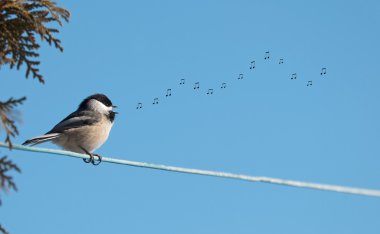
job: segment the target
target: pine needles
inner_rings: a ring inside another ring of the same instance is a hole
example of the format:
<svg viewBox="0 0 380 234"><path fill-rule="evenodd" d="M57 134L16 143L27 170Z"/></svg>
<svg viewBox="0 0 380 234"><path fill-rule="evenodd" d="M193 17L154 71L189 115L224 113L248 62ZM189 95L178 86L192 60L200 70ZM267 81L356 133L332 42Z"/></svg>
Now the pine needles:
<svg viewBox="0 0 380 234"><path fill-rule="evenodd" d="M5 156L3 156L0 160L0 188L3 192L7 192L11 190L17 191L17 187L13 178L9 173L11 171L15 171L19 173L21 173L21 169L14 163ZM0 223L0 233L6 234L10 234L9 233ZM2 200L0 198L0 205L2 204Z"/></svg>
<svg viewBox="0 0 380 234"><path fill-rule="evenodd" d="M22 64L26 64L26 79L31 73L33 78L37 78L41 83L45 83L38 67L40 63L37 59L39 56L38 50L40 46L35 36L39 35L42 41L47 41L49 45L53 45L62 52L63 48L60 40L56 38L54 34L59 33L58 29L50 27L53 23L57 23L62 27L62 20L69 21L70 14L66 9L59 7L53 2L49 0L2 0L0 3L0 67L5 64L9 64L11 68L15 67L19 70Z"/></svg>
<svg viewBox="0 0 380 234"><path fill-rule="evenodd" d="M9 145L10 148L12 148L11 137L16 137L19 133L19 132L16 125L15 124L15 120L13 120L11 115L14 111L14 108L22 104L26 99L26 97L24 97L17 99L9 98L7 101L3 102L0 101L0 126L5 130L6 136L5 142ZM0 165L1 167L1 162Z"/></svg>
<svg viewBox="0 0 380 234"><path fill-rule="evenodd" d="M43 77L39 69L40 62L38 59L39 55L38 51L41 41L45 41L50 45L63 52L63 48L59 39L55 35L60 31L53 26L57 24L61 27L64 21L68 22L70 15L69 11L56 5L56 3L49 0L0 0L0 68L4 65L9 65L11 69L16 68L18 71L24 63L26 67L25 77L27 78L31 75L41 83L45 82ZM5 141L9 148L12 148L11 137L17 136L19 132L15 122L15 108L23 103L26 99L26 96L18 99L10 98L4 102L0 102L0 128L5 130L6 137ZM20 168L5 156L0 159L0 191L18 190L13 179L9 174L10 171L14 171L21 172ZM0 225L0 233L8 234L4 227Z"/></svg>
<svg viewBox="0 0 380 234"><path fill-rule="evenodd" d="M3 191L7 192L7 191L12 189L16 191L17 191L17 187L13 179L13 177L7 174L10 171L14 170L18 172L19 173L21 172L20 168L10 160L8 160L6 156L2 156L4 157L0 158L0 187ZM0 201L0 206L1 204L1 199Z"/></svg>

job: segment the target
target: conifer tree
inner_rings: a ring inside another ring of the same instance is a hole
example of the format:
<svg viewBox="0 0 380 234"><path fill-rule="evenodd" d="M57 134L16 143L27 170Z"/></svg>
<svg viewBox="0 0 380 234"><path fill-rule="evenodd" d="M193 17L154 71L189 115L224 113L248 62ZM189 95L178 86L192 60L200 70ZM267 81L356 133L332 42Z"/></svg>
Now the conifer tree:
<svg viewBox="0 0 380 234"><path fill-rule="evenodd" d="M40 43L45 42L63 52L63 48L60 40L55 36L60 32L54 25L61 27L64 20L68 22L70 14L66 9L59 7L56 3L49 0L0 0L0 68L4 66L9 66L11 70L15 68L18 70L25 67L25 78L31 76L43 84L45 81L39 69L40 61L38 60L39 54ZM11 138L19 134L16 124L17 116L15 110L17 106L22 105L27 97L15 98L12 97L5 101L0 100L0 131L5 131L5 142L12 148ZM10 171L21 172L20 168L5 156L0 158L0 192L11 190L18 190L13 179L9 174ZM0 224L0 233L8 234L7 230Z"/></svg>

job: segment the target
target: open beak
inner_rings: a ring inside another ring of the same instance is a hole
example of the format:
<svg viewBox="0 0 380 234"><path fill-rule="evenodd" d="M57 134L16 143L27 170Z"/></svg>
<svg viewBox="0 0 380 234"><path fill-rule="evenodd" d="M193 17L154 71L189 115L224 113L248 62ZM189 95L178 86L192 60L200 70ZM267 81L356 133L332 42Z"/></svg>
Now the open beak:
<svg viewBox="0 0 380 234"><path fill-rule="evenodd" d="M115 105L111 106L114 108L117 108L117 106ZM118 112L113 111L114 114L118 114Z"/></svg>

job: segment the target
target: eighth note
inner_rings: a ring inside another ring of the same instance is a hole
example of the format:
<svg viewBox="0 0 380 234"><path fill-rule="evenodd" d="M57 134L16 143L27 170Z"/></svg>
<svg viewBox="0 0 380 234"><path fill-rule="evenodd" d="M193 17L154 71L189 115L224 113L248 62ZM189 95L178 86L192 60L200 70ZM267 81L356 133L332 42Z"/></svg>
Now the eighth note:
<svg viewBox="0 0 380 234"><path fill-rule="evenodd" d="M243 74L239 74L238 78L239 80L243 79Z"/></svg>
<svg viewBox="0 0 380 234"><path fill-rule="evenodd" d="M196 82L194 85L194 89L199 89L199 82Z"/></svg>
<svg viewBox="0 0 380 234"><path fill-rule="evenodd" d="M158 104L158 100L160 100L158 98L154 98L153 104Z"/></svg>
<svg viewBox="0 0 380 234"><path fill-rule="evenodd" d="M226 83L222 83L221 88L223 88L221 89L226 88Z"/></svg>
<svg viewBox="0 0 380 234"><path fill-rule="evenodd" d="M265 58L263 59L269 59L270 57L270 52L268 51L266 52L265 53Z"/></svg>
<svg viewBox="0 0 380 234"><path fill-rule="evenodd" d="M254 69L255 67L255 61L251 61L251 64L250 69Z"/></svg>
<svg viewBox="0 0 380 234"><path fill-rule="evenodd" d="M138 103L136 109L141 109L142 107L142 103Z"/></svg>
<svg viewBox="0 0 380 234"><path fill-rule="evenodd" d="M171 93L171 89L167 89L166 97L173 95Z"/></svg>
<svg viewBox="0 0 380 234"><path fill-rule="evenodd" d="M291 79L297 79L297 73L293 73Z"/></svg>
<svg viewBox="0 0 380 234"><path fill-rule="evenodd" d="M312 86L312 81L308 81L307 86Z"/></svg>
<svg viewBox="0 0 380 234"><path fill-rule="evenodd" d="M320 75L321 74L322 75L326 74L326 68L322 68L321 71Z"/></svg>
<svg viewBox="0 0 380 234"><path fill-rule="evenodd" d="M281 58L279 62L279 64L283 64L283 59Z"/></svg>
<svg viewBox="0 0 380 234"><path fill-rule="evenodd" d="M213 94L213 89L208 89L207 95Z"/></svg>
<svg viewBox="0 0 380 234"><path fill-rule="evenodd" d="M185 83L185 79L181 79L180 81L180 85L186 84Z"/></svg>

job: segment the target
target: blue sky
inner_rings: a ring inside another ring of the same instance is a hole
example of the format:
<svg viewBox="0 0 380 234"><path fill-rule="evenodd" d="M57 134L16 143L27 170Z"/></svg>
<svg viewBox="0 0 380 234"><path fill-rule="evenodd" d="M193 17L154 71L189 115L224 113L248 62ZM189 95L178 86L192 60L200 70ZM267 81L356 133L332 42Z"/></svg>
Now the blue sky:
<svg viewBox="0 0 380 234"><path fill-rule="evenodd" d="M92 1L90 5L85 1L58 1L72 13L71 22L65 25L60 34L65 50L63 54L45 45L41 51L41 70L46 80L45 86L32 79L24 80L24 71L1 70L2 99L27 95L28 101L19 109L22 113L21 135L13 141L20 144L26 139L45 132L74 110L83 98L98 91L107 94L120 109L108 142L96 152L110 157L195 168L376 189L380 188L379 110L378 105L380 98L378 73L380 5L377 1L138 1ZM22 174L15 176L19 190L4 196L0 212L1 223L12 233L278 233L380 233L380 199L279 186L173 173L109 164L94 167L75 159L1 149L1 153L9 155L22 169ZM327 75L321 78L320 71L323 66L327 68ZM165 97L166 88L172 88L172 97ZM251 60L256 60L256 69L249 70ZM192 88L194 82L200 82L200 89L196 91ZM214 95L205 95L209 87L214 89ZM144 103L142 110L135 110L138 102ZM265 51L270 51L270 60L264 60ZM161 102L157 105L151 105L156 96ZM239 73L244 73L244 80L236 80ZM219 89L222 82L227 82L227 89ZM305 86L308 79L313 81L313 87ZM186 79L186 85L178 85L182 78ZM297 80L290 79L292 73L297 73ZM278 65L279 58L284 58L284 64ZM52 143L43 147L57 148Z"/></svg>

